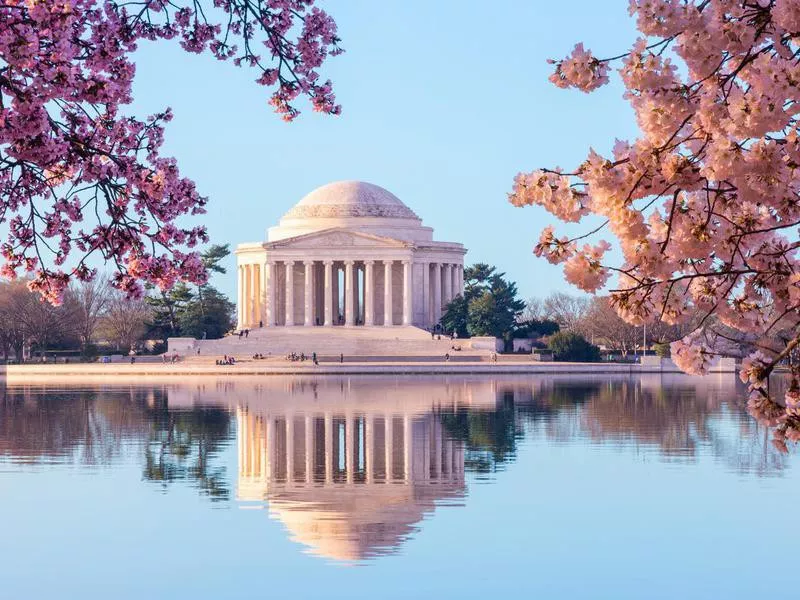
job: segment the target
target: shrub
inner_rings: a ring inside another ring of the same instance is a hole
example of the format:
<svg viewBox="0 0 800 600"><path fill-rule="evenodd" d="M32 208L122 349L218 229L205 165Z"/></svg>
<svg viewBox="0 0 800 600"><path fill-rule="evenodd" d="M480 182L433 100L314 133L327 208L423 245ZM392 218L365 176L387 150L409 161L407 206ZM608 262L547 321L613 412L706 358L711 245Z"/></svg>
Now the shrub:
<svg viewBox="0 0 800 600"><path fill-rule="evenodd" d="M555 361L590 362L600 362L600 352L598 347L591 344L584 338L578 334L571 332L558 332L550 337L548 347L552 353Z"/></svg>

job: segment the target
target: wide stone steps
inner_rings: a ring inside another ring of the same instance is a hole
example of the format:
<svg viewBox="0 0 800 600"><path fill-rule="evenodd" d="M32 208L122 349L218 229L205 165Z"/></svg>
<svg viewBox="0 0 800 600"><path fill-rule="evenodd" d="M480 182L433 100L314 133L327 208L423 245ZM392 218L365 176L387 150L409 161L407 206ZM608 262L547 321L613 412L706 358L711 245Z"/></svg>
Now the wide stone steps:
<svg viewBox="0 0 800 600"><path fill-rule="evenodd" d="M371 327L336 328L330 329L319 327L297 327L293 328L267 328L252 330L248 337L231 336L218 340L197 340L201 356L214 356L231 355L237 357L252 357L255 353L267 356L284 356L292 352L310 354L315 352L320 356L374 356L387 357L407 355L418 356L441 357L448 353L452 355L484 355L488 352L472 350L464 341L452 340L447 337L432 339L429 332L413 327L395 327L391 328ZM460 352L452 351L453 345L462 347Z"/></svg>

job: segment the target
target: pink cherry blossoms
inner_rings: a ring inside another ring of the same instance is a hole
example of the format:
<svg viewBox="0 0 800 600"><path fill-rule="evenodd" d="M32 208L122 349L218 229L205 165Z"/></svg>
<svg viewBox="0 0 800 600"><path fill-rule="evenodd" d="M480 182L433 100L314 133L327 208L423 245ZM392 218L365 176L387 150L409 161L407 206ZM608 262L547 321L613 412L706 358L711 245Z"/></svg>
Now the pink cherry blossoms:
<svg viewBox="0 0 800 600"><path fill-rule="evenodd" d="M142 120L122 114L122 107L131 102L135 67L130 56L140 42L177 39L187 52L210 52L217 58L258 69L258 83L272 88L270 104L288 121L299 114L294 102L301 96L309 98L315 110L338 115L330 81L320 82L318 70L327 57L340 53L335 22L311 0L216 0L208 5L157 0L123 3L95 0L7 0L0 8L0 223L8 234L0 249L3 259L0 276L10 278L25 274L31 277L30 287L57 304L71 278L89 280L95 275L86 258L95 253L116 267L115 286L133 296L142 294L142 281L167 288L179 279L199 283L207 276L194 248L207 239L204 227L178 225L179 218L203 213L207 199L198 193L193 182L181 176L175 160L160 155L165 123L172 117L169 110Z"/></svg>
<svg viewBox="0 0 800 600"><path fill-rule="evenodd" d="M800 344L800 187L800 0L630 0L630 11L642 36L628 52L611 59L596 58L579 44L566 59L556 62L552 80L557 86L590 92L608 81L607 72L615 63L642 135L634 141L617 141L607 156L592 150L573 173L543 169L517 175L509 199L514 206L539 205L564 222L578 222L588 215L602 217L603 226L577 238L558 235L548 226L535 246L535 254L564 265L566 279L580 288L594 293L615 273L611 302L622 317L635 325L660 320L675 324L700 314L698 331L672 345L673 360L688 373L704 373L713 357L729 352L730 346L751 347L756 351L742 363L742 377L753 389L752 410L774 425L779 414L784 439L797 439L800 426L797 406L799 373L796 360L787 397L771 398L766 382L778 364L797 352ZM608 230L623 254L622 265L602 262L606 244L577 246L577 241ZM728 341L728 349L707 343L709 339Z"/></svg>

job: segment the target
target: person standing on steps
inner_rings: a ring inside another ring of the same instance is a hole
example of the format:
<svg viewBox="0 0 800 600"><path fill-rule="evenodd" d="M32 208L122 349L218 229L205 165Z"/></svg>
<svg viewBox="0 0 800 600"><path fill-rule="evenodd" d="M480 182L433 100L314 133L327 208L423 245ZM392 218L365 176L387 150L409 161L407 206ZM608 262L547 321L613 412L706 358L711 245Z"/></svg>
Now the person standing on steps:
<svg viewBox="0 0 800 600"><path fill-rule="evenodd" d="M245 329L245 338L248 338L249 336L249 329Z"/></svg>
<svg viewBox="0 0 800 600"><path fill-rule="evenodd" d="M340 363L343 363L343 353L340 353Z"/></svg>
<svg viewBox="0 0 800 600"><path fill-rule="evenodd" d="M263 322L261 319L259 322L259 328L263 328Z"/></svg>

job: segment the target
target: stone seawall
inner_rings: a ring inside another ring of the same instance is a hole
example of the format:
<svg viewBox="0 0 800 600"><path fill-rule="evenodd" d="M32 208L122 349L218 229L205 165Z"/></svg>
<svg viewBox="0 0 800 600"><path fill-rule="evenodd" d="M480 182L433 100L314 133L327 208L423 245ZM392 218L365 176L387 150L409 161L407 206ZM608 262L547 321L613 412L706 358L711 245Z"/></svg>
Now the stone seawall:
<svg viewBox="0 0 800 600"><path fill-rule="evenodd" d="M576 363L544 362L515 363L403 362L324 363L317 365L273 360L269 361L241 363L233 366L219 366L211 364L199 364L189 361L172 364L153 363L113 364L21 365L0 366L0 383L36 383L68 380L73 382L94 381L138 381L190 376L267 376L302 375L306 376L351 375L445 375L453 374L482 375L573 374L625 374L630 375L680 373L672 364ZM736 365L732 363L719 365L711 372L723 374L736 374Z"/></svg>

